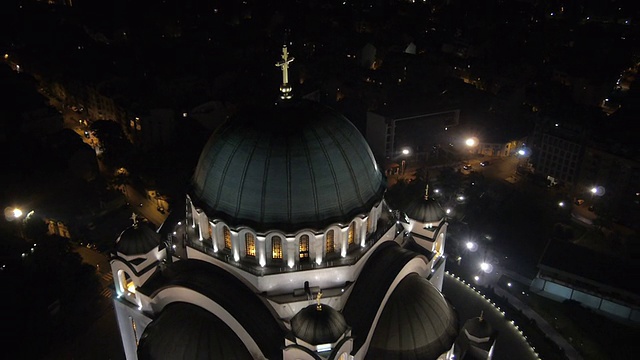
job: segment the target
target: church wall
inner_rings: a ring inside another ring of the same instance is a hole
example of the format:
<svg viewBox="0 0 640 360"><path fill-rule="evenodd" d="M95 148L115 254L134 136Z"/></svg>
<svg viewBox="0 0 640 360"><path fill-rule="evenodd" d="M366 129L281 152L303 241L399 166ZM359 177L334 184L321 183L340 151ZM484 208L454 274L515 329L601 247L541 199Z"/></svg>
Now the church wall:
<svg viewBox="0 0 640 360"><path fill-rule="evenodd" d="M317 358L311 355L306 351L299 347L291 346L283 349L283 359L286 360L316 360Z"/></svg>
<svg viewBox="0 0 640 360"><path fill-rule="evenodd" d="M126 284L122 284L122 280L119 274L120 270L121 271L127 274L134 284L136 288L142 286L151 276L156 268L151 268L146 272L139 275L136 275L126 264L119 260L110 260L111 268L113 276L114 284L116 291L119 296L124 296L130 301L137 305L141 305L140 304L136 296L132 297L128 291L126 291Z"/></svg>
<svg viewBox="0 0 640 360"><path fill-rule="evenodd" d="M114 298L114 308L125 355L127 360L134 360L138 359L137 354L137 343L147 326L152 320L143 313L137 310L130 305Z"/></svg>
<svg viewBox="0 0 640 360"><path fill-rule="evenodd" d="M300 311L314 302L305 297L301 300L298 300L285 303L278 303L266 297L267 301L272 307L277 314L279 318L287 321ZM337 296L332 296L322 297L322 304L330 306L335 309L342 309L347 300L351 290L350 286L346 291Z"/></svg>
<svg viewBox="0 0 640 360"><path fill-rule="evenodd" d="M275 265L283 265L293 269L300 261L300 236L304 234L309 235L309 260L319 265L326 261L326 231L334 229L334 249L344 258L347 254L349 249L348 242L348 227L342 228L336 224L326 228L324 233L316 234L310 230L301 230L293 237L277 232L269 232L263 236L253 232L256 242L256 263L262 266L274 265L272 255L273 251L271 238L276 234L287 242L282 247L282 260L276 260ZM201 209L195 207L187 195L187 216L186 227L191 226L196 231L199 240L211 239L214 253L224 248L224 227L229 228L231 236L231 255L234 261L239 261L246 258L245 232L252 231L249 227L233 230L220 220L211 221ZM383 201L372 208L367 217L355 217L351 223L354 227L354 245L364 246L368 234L372 233L376 230L382 209Z"/></svg>
<svg viewBox="0 0 640 360"><path fill-rule="evenodd" d="M270 294L283 294L288 293L303 287L305 281L309 281L311 286L318 286L322 288L337 288L344 285L346 281L355 281L360 271L366 260L378 245L386 241L392 241L395 237L395 228L392 227L360 258L358 262L350 266L338 266L302 271L295 271L277 274L261 276L256 276L238 268L233 265L217 259L191 247L187 247L187 254L188 258L202 260L223 268L242 280L258 292L266 292ZM290 257L283 259L283 263L290 260L295 262L298 253L297 242L292 238L287 238L283 242L284 252Z"/></svg>

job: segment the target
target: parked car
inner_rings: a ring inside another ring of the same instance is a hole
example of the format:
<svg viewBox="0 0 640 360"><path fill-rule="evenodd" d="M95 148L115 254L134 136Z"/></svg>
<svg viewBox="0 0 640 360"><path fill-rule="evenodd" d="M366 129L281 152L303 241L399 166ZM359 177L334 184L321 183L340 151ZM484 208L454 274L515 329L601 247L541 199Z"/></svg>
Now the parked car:
<svg viewBox="0 0 640 360"><path fill-rule="evenodd" d="M491 162L487 160L482 162L479 164L483 167L485 167L491 164Z"/></svg>
<svg viewBox="0 0 640 360"><path fill-rule="evenodd" d="M472 169L472 165L470 164L465 164L463 167L464 170L470 170Z"/></svg>

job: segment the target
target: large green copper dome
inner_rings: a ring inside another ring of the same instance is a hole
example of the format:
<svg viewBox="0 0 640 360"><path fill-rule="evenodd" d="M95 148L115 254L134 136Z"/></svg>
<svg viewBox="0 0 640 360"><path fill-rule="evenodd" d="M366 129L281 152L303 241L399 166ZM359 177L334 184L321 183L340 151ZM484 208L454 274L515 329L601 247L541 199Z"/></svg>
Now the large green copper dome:
<svg viewBox="0 0 640 360"><path fill-rule="evenodd" d="M257 231L278 230L292 232L305 227L320 228L335 222L349 222L355 215L368 212L374 204L381 201L384 189L384 181L369 147L359 131L343 116L331 109L311 101L292 101L265 108L245 109L233 117L212 135L201 154L193 179L192 201L210 216L220 218L232 226L244 225L253 227Z"/></svg>

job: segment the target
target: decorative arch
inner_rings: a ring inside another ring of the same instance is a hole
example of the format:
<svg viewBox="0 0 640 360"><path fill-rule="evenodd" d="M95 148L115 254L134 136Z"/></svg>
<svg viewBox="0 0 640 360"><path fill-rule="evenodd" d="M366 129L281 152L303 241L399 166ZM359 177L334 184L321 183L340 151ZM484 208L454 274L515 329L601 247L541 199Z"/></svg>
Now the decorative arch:
<svg viewBox="0 0 640 360"><path fill-rule="evenodd" d="M131 302L137 305L137 301L136 286L131 275L127 272L125 270L119 269L116 274L117 292Z"/></svg>
<svg viewBox="0 0 640 360"><path fill-rule="evenodd" d="M230 314L226 309L216 302L200 293L188 288L177 286L175 287L169 287L162 290L155 296L156 301L152 306L155 313L159 313L168 305L175 302L184 302L193 304L199 306L213 314L226 323L231 329L240 339L255 359L266 359L260 348L238 320Z"/></svg>

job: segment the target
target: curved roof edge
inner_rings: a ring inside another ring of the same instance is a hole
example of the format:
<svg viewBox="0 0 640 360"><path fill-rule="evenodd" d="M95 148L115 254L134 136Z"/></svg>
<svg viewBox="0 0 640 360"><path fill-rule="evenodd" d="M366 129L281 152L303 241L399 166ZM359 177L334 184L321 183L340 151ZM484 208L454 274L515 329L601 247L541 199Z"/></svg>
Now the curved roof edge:
<svg viewBox="0 0 640 360"><path fill-rule="evenodd" d="M287 330L282 323L278 321L274 311L267 302L236 277L215 265L200 260L188 259L169 264L161 271L156 272L138 291L152 298L165 288L174 286L187 288L204 295L222 307L238 321L252 337L265 356L275 359L282 357L282 348Z"/></svg>

